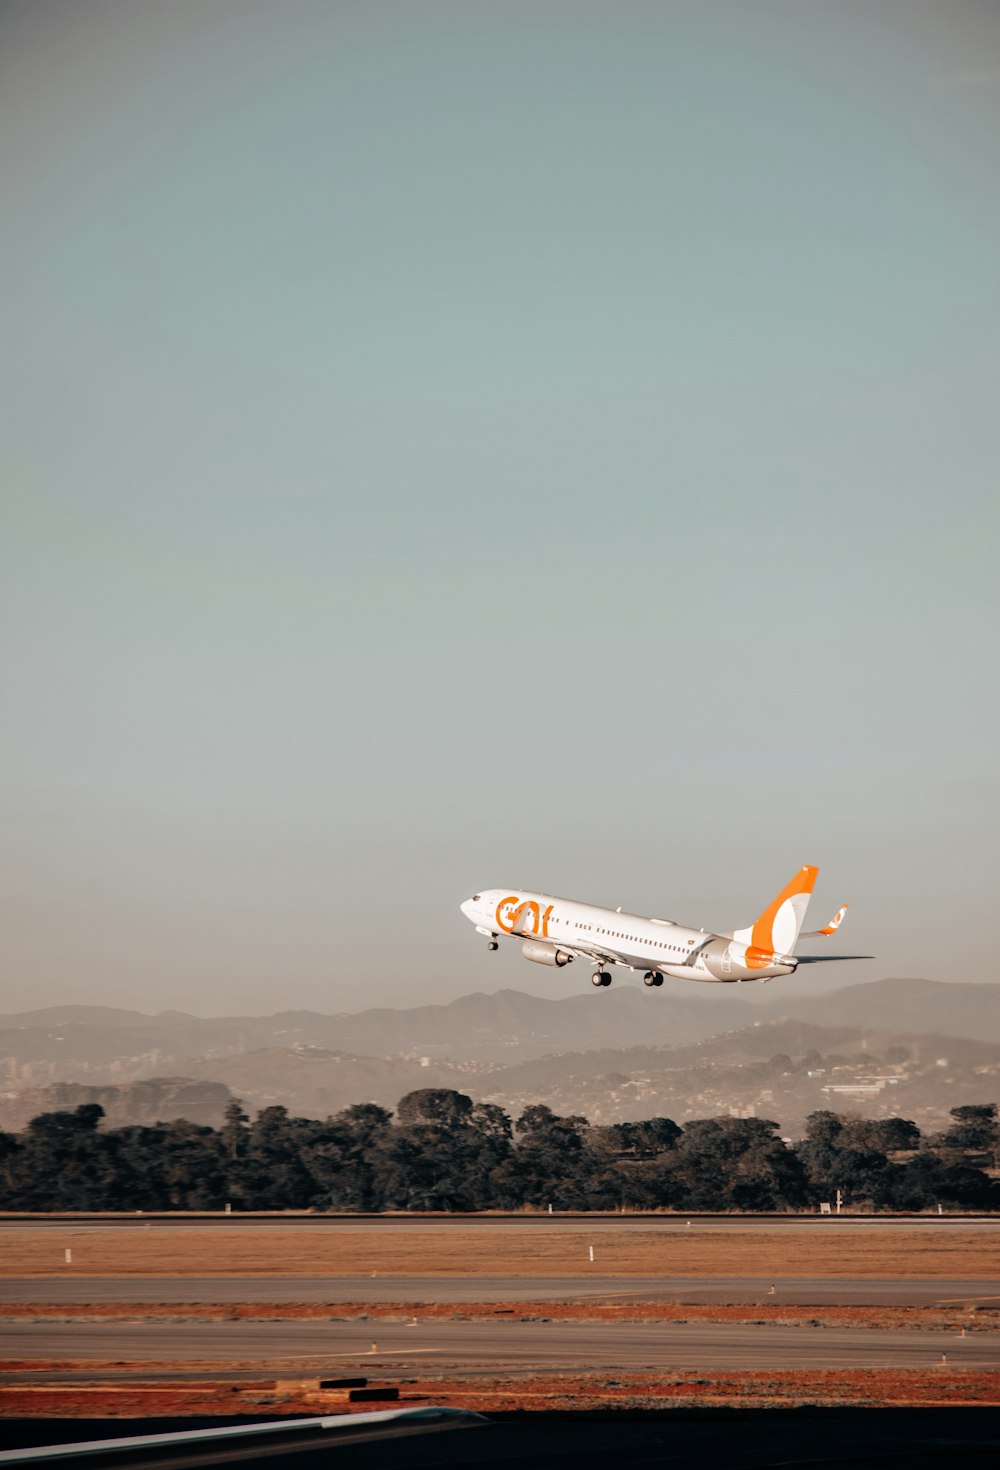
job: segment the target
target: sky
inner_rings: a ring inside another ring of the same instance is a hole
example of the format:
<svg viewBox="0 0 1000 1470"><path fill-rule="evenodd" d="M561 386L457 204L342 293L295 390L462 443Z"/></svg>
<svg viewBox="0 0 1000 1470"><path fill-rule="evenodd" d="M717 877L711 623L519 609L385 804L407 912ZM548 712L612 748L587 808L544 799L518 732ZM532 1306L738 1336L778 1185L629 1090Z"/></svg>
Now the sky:
<svg viewBox="0 0 1000 1470"><path fill-rule="evenodd" d="M457 908L480 887L521 885L720 930L749 923L803 862L821 866L811 920L852 903L836 948L878 957L774 982L801 991L892 975L995 982L998 787L997 554L1000 375L1000 11L993 0L488 0L172 0L6 0L0 6L0 831L0 1011L74 1002L223 1014L421 1004L508 986L552 996L591 988L579 965L557 973L484 948Z"/></svg>

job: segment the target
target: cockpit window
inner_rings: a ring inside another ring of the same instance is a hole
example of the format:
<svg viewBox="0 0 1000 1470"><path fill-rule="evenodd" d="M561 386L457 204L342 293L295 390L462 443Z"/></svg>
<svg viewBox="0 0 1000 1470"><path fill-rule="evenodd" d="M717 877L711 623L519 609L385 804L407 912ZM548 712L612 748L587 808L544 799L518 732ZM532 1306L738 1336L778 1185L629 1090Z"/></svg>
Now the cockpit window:
<svg viewBox="0 0 1000 1470"><path fill-rule="evenodd" d="M478 895L474 895L472 901L477 902L481 900L481 895L477 894Z"/></svg>

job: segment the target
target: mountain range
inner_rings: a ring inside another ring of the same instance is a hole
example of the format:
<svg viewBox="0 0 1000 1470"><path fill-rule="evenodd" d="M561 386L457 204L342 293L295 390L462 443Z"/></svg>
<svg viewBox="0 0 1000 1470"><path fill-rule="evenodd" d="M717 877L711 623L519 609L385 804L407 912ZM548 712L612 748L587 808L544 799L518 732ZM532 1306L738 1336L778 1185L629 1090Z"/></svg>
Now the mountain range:
<svg viewBox="0 0 1000 1470"><path fill-rule="evenodd" d="M252 1109L279 1103L308 1116L323 1117L357 1101L375 1101L392 1108L405 1092L421 1087L452 1087L517 1112L531 1100L607 1122L662 1111L679 1118L750 1109L797 1121L816 1107L842 1105L879 1113L898 1105L939 1127L955 1102L992 1100L1000 1081L1000 985L885 979L818 996L761 993L761 987L741 987L710 999L625 985L554 1001L511 990L469 995L449 1004L333 1015L295 1010L264 1017L201 1018L170 1010L154 1016L122 1009L64 1006L0 1017L0 1127L19 1128L37 1112L70 1105L70 1099L99 1101L116 1121L149 1121L183 1105L191 1121L212 1121L233 1094Z"/></svg>
<svg viewBox="0 0 1000 1470"><path fill-rule="evenodd" d="M264 1048L312 1045L367 1057L403 1056L506 1062L572 1050L645 1044L668 1045L696 1041L749 1025L786 1020L1000 1041L1000 985L889 978L814 996L775 989L765 996L757 986L733 986L711 1000L672 989L652 991L629 985L552 1000L509 989L468 995L447 1004L331 1014L309 1011L285 1011L262 1017L203 1018L173 1010L150 1015L138 1011L81 1005L61 1006L0 1016L0 1060L86 1063L94 1069L153 1051L172 1065L186 1059L237 1054Z"/></svg>

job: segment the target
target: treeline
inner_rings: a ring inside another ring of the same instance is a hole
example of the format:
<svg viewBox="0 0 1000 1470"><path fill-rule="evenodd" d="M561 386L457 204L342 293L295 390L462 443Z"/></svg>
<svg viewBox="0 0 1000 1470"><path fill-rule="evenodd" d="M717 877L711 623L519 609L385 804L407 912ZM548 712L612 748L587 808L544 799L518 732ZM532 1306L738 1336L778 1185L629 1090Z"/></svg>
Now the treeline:
<svg viewBox="0 0 1000 1470"><path fill-rule="evenodd" d="M777 1124L763 1119L722 1117L690 1121L682 1128L667 1117L598 1127L579 1116L558 1116L544 1105L529 1105L515 1122L499 1107L444 1088L407 1093L393 1113L375 1104L357 1104L323 1121L293 1117L282 1106L265 1107L252 1122L236 1100L229 1105L221 1129L179 1121L104 1130L99 1104L40 1115L20 1134L0 1133L0 1210L220 1210L230 1203L234 1210L412 1211L677 1209L758 1211L815 1209L838 1194L853 1208L919 1210L934 1208L1000 1209L1000 1186L987 1171L996 1168L999 1133L996 1104L955 1107L949 1130L927 1139L906 1119L863 1120L820 1110L809 1116L804 1140L792 1146L780 1138Z"/></svg>

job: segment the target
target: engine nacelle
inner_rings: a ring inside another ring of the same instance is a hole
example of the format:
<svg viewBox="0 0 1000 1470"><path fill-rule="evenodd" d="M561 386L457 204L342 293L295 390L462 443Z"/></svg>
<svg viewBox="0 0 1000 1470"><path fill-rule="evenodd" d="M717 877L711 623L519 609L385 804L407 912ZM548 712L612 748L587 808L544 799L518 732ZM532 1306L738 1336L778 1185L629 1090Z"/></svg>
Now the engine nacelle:
<svg viewBox="0 0 1000 1470"><path fill-rule="evenodd" d="M573 955L559 949L555 945L529 940L522 943L522 952L525 958L537 963L555 967L563 967L572 961Z"/></svg>

